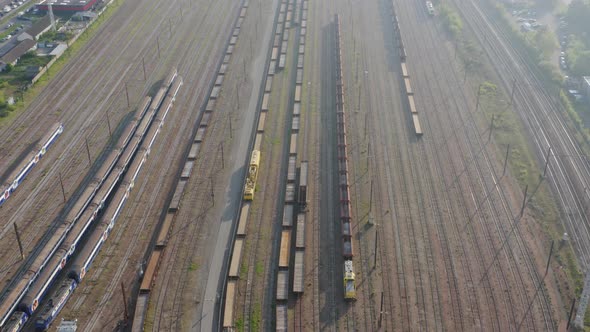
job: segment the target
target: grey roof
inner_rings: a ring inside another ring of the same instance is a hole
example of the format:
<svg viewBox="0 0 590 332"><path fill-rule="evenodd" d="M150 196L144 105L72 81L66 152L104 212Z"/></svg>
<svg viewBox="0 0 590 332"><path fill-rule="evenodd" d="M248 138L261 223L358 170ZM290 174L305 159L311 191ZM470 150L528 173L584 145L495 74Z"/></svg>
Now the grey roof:
<svg viewBox="0 0 590 332"><path fill-rule="evenodd" d="M17 44L17 45L2 57L2 61L6 63L12 63L22 56L23 55L30 50L35 47L36 43L35 41L28 39L26 39Z"/></svg>
<svg viewBox="0 0 590 332"><path fill-rule="evenodd" d="M47 15L35 22L30 28L26 30L27 33L35 38L40 34L47 30L51 24L51 21L49 15Z"/></svg>

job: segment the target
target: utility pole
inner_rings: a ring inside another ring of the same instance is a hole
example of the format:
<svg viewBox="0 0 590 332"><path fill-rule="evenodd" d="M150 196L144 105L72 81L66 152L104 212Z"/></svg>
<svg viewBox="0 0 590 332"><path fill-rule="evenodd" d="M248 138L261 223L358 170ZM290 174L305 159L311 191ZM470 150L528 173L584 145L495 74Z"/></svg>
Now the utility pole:
<svg viewBox="0 0 590 332"><path fill-rule="evenodd" d="M224 168L224 157L223 142L220 143L221 154L222 168Z"/></svg>
<svg viewBox="0 0 590 332"><path fill-rule="evenodd" d="M381 296L379 317L379 321L378 325L380 329L381 328L382 322L383 308L384 298L384 294L385 293L381 292Z"/></svg>
<svg viewBox="0 0 590 332"><path fill-rule="evenodd" d="M524 210L526 205L526 201L528 189L528 185L526 185L524 194L523 201L520 213L520 217L522 217L524 213Z"/></svg>
<svg viewBox="0 0 590 332"><path fill-rule="evenodd" d="M370 140L367 144L367 170L369 167L370 158L371 148L371 143Z"/></svg>
<svg viewBox="0 0 590 332"><path fill-rule="evenodd" d="M211 176L210 179L210 195L212 199L213 207L215 204L215 198L214 193L213 180Z"/></svg>
<svg viewBox="0 0 590 332"><path fill-rule="evenodd" d="M567 325L566 327L566 331L569 331L570 323L571 325L571 320L573 313L576 301L575 297L574 299L573 297L570 311L568 317Z"/></svg>
<svg viewBox="0 0 590 332"><path fill-rule="evenodd" d="M554 240L552 240L550 250L549 256L547 262L545 274L545 276L547 275L550 263L550 262L554 247Z"/></svg>
<svg viewBox="0 0 590 332"><path fill-rule="evenodd" d="M374 269L376 268L377 260L378 241L378 227L376 227L375 232L375 239L374 256Z"/></svg>
<svg viewBox="0 0 590 332"><path fill-rule="evenodd" d="M510 144L508 144L506 152L505 159L504 163L502 176L504 176L506 171L507 164L507 160L509 155L510 148Z"/></svg>
<svg viewBox="0 0 590 332"><path fill-rule="evenodd" d="M481 88L482 84L479 84L477 93L476 104L475 112L479 111L478 110L479 105L480 97Z"/></svg>
<svg viewBox="0 0 590 332"><path fill-rule="evenodd" d="M232 121L231 114L228 115L229 120L229 124L230 138L233 138L233 136Z"/></svg>
<svg viewBox="0 0 590 332"><path fill-rule="evenodd" d="M546 174L550 160L551 147L549 147L546 156L546 161L543 174L543 179L546 175Z"/></svg>
<svg viewBox="0 0 590 332"><path fill-rule="evenodd" d="M21 260L24 260L25 257L24 254L20 237L16 223L13 223L14 228L17 240L17 241L19 248L21 256Z"/></svg>
<svg viewBox="0 0 590 332"><path fill-rule="evenodd" d="M109 132L109 136L112 137L112 133L111 128L109 114L108 110L107 108L106 113L107 124Z"/></svg>
<svg viewBox="0 0 590 332"><path fill-rule="evenodd" d="M515 91L516 85L516 77L513 81L513 84L511 94L511 98L510 105L513 105Z"/></svg>
<svg viewBox="0 0 590 332"><path fill-rule="evenodd" d="M360 111L361 103L361 86L359 83L358 92L358 105L357 110Z"/></svg>
<svg viewBox="0 0 590 332"><path fill-rule="evenodd" d="M160 58L160 50L159 41L159 37L157 37L157 45L158 59Z"/></svg>
<svg viewBox="0 0 590 332"><path fill-rule="evenodd" d="M129 319L127 307L126 294L124 285L123 281L121 281L121 285L123 301L124 305L124 319L126 325L128 320Z"/></svg>
<svg viewBox="0 0 590 332"><path fill-rule="evenodd" d="M126 97L127 105L128 109L130 107L130 103L128 91L128 86L126 81L125 83L125 89Z"/></svg>
<svg viewBox="0 0 590 332"><path fill-rule="evenodd" d="M495 115L492 115L490 127L489 129L488 142L491 140L491 137L494 123Z"/></svg>
<svg viewBox="0 0 590 332"><path fill-rule="evenodd" d="M368 132L368 115L369 114L365 113L365 119L364 123L365 121L364 128L364 135L366 139Z"/></svg>
<svg viewBox="0 0 590 332"><path fill-rule="evenodd" d="M243 63L244 78L244 82L247 82L246 66L246 61L244 58Z"/></svg>
<svg viewBox="0 0 590 332"><path fill-rule="evenodd" d="M237 109L239 109L240 100L239 99L239 83L236 83L236 91L237 105Z"/></svg>
<svg viewBox="0 0 590 332"><path fill-rule="evenodd" d="M146 76L145 61L143 56L142 59L142 63L143 71L143 75L144 81L146 80Z"/></svg>
<svg viewBox="0 0 590 332"><path fill-rule="evenodd" d="M88 142L87 137L85 138L85 142L87 153L88 158L89 162L89 166L90 165L92 164L91 160L91 156L90 154Z"/></svg>
<svg viewBox="0 0 590 332"><path fill-rule="evenodd" d="M61 172L57 174L59 174L60 187L61 186L63 198L64 200L64 204L65 204L67 200L66 198L65 191L62 178Z"/></svg>
<svg viewBox="0 0 590 332"><path fill-rule="evenodd" d="M369 209L369 213L370 215L372 211L372 207L373 191L373 179L371 179L370 186L370 194Z"/></svg>

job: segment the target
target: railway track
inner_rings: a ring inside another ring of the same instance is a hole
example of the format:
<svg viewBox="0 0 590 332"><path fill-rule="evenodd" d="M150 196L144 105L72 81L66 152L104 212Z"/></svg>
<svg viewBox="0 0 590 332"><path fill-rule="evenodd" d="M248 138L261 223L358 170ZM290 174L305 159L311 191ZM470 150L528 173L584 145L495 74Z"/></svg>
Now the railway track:
<svg viewBox="0 0 590 332"><path fill-rule="evenodd" d="M200 50L205 50L210 48L211 43L215 42L214 40L210 40L209 44L205 45L199 45L197 41L193 39L188 49L185 50L180 57L187 59L193 59L190 61L180 61L184 64L181 69L192 73L192 69L187 69L185 68L197 65L204 65L203 58L208 55L205 51L196 52L197 56L193 56L196 54L191 50L194 48ZM211 73L205 75L206 79L199 80L199 86L208 84L212 78ZM202 99L204 93L201 93L192 95L189 101L195 104L198 99ZM155 205L156 193L160 192L160 190L155 190L149 199L152 203L147 205L153 206ZM167 157L163 160L173 160L173 150L167 150ZM172 316L178 317L178 303L175 301L173 310L174 312ZM175 129L178 132L186 131L186 122L184 125ZM93 317L93 321L88 325L93 326L92 322L96 322L96 319L101 316L95 313ZM177 38L175 49L179 46L182 38ZM169 57L175 54L174 58L178 60L177 53L169 53ZM215 58L207 57L208 62L214 62ZM119 271L127 265L127 262L119 267ZM214 66L210 64L204 64L209 68L214 68ZM112 294L112 289L106 292L105 296L110 293ZM162 185L162 181L160 180L158 185L155 187L159 187ZM207 16L207 11L203 11L203 15ZM205 91L199 87L197 91ZM116 281L110 285L117 285ZM202 78L204 76L194 75ZM177 322L177 319L170 324ZM145 217L141 219L145 221ZM185 31L185 34L190 33ZM182 106L186 107L188 106L184 105ZM193 108L191 105L189 108ZM219 12L224 12L223 10Z"/></svg>
<svg viewBox="0 0 590 332"><path fill-rule="evenodd" d="M188 271L190 271L194 258L190 253L196 252L195 248L198 243L197 238L203 233L203 229L207 223L202 220L210 218L209 212L215 204L211 199L210 194L214 189L212 180L221 169L213 166L221 164L218 145L209 143L203 146L200 153L201 157L197 159L194 174L198 174L197 183L191 184L188 188L195 188L198 201L190 200L190 208L200 212L194 219L198 221L183 225L179 223L182 218L178 213L175 217L179 224L173 232L163 259L163 271L159 272L162 286L155 297L151 300L155 301L155 319L153 323L154 329L178 330L182 328L183 308L182 302L186 300L185 291L188 284ZM212 39L204 46L194 39L190 47L182 57L180 62L188 65L183 69L187 72L194 73L197 66L207 57L210 62L216 62L223 56L223 52L219 58L210 58L206 52L199 52L195 55L193 48L210 49L216 40ZM226 16L235 12L236 8L232 8L232 4L228 2L209 3L203 14L203 18L210 17L217 22L226 21ZM217 118L209 119L208 136L214 136L216 132L221 131L225 137L227 132L228 122L218 114ZM210 68L205 75L201 85L207 85L215 79L216 67L213 63L209 63L205 68ZM207 89L203 86L199 91L204 91L188 99L189 104L198 104L198 99L202 99ZM204 19L199 21L198 29L202 28L206 21ZM188 200L188 191L184 200ZM212 156L207 159L203 156ZM217 14L210 16L212 12ZM183 205L189 205L188 201ZM180 37L179 41L185 39ZM200 109L205 109L203 105Z"/></svg>
<svg viewBox="0 0 590 332"><path fill-rule="evenodd" d="M436 201L436 214L438 215L433 218L437 226L437 230L440 239L444 241L443 249L445 253L445 259L447 262L447 275L450 274L449 279L453 281L454 297L452 300L454 320L455 324L455 329L465 329L463 314L464 310L461 303L461 298L477 298L475 287L471 286L470 296L465 296L463 297L460 295L455 266L454 260L449 247L447 233L441 222L444 220L440 206L440 202ZM444 169L444 164L441 159L437 149L429 147L427 152L425 145L421 146L422 156L425 162L418 164L428 165L425 155L436 156L435 160L439 174ZM474 279L468 262L462 260L461 264L467 269L465 276L467 285L475 285L478 283ZM478 326L481 319L477 303L472 302L469 307L470 312L476 311L476 315L472 315L472 323L474 326ZM422 69L422 67L415 66L416 63L421 63L426 64L430 62L430 58L423 57L414 60L412 57L410 60L409 65L416 69ZM467 251L460 237L459 227L455 226L454 229L454 236L457 240L453 243L460 243L462 252L466 253ZM428 89L428 95L419 95L418 99L435 100L432 88ZM452 215L451 220L457 220L454 210L450 208L450 202L445 200L444 205ZM430 167L424 167L423 171L427 174L429 179L438 178L442 178L439 176L435 178ZM420 54L424 54L437 53L429 50L428 46L421 46ZM426 127L431 130L426 131L431 133L442 132L429 125L430 121L425 121ZM486 265L484 264L481 255L476 259L479 265L485 268ZM437 112L429 114L439 120L434 122L438 124L440 120ZM417 38L416 34L409 33L410 38L407 40L414 40ZM438 83L437 78L430 78L428 82ZM484 286L484 292L489 293L489 288ZM404 31L414 32L414 29L405 29ZM450 156L449 146L445 145L446 148ZM431 184L433 191L435 187ZM448 187L443 190L448 191ZM434 108L437 106L433 105L431 106ZM474 234L473 232L469 232L469 234ZM476 246L479 252L480 248ZM419 100L420 104L423 101ZM454 128L452 126L448 128Z"/></svg>
<svg viewBox="0 0 590 332"><path fill-rule="evenodd" d="M59 159L47 173L35 188L24 204L18 207L16 213L13 214L7 226L14 222L21 216L23 211L41 209L40 204L55 200L48 199L52 191L42 192L50 181L55 181L58 171L64 168L70 170L75 169L76 163L80 163L79 159L65 157L77 149L82 149L83 138L79 136L76 140L69 140L69 146L64 149ZM108 98L105 98L101 103L102 106L97 108L93 115L85 117L74 114L64 118L64 122L69 124L71 129L89 127L98 117L102 116L100 110L104 109L104 105L106 105ZM26 251L37 238L38 234L43 232L30 231L23 234L22 240ZM104 137L107 128L103 122L92 131L92 136ZM31 226L32 228L28 227L33 219L32 217L28 222L20 225L20 229L41 229L44 223L38 222ZM7 255L12 255L16 258L12 250L7 250L5 256L0 258L9 262L7 266L13 267L19 261L15 259L9 260ZM126 69L120 69L124 74L118 77L120 83L123 79L126 72L131 70L131 66L126 64ZM136 76L141 73L141 66L137 66L130 75ZM133 39L131 39L122 49L120 54L128 50ZM51 233L51 230L46 236L41 238L40 243L43 244ZM110 95L112 95L115 87L121 84L115 84L110 89ZM82 101L85 102L90 98L90 94L86 94ZM9 276L9 269L4 269L5 277ZM141 49L145 49L150 43L146 41ZM37 249L33 249L33 251L29 257L33 257ZM17 272L13 279L17 279L21 272ZM102 82L98 81L93 87L96 88ZM110 100L110 107L117 102ZM78 122L72 122L76 116ZM55 225L58 219L51 224ZM18 271L23 271L23 267ZM60 217L66 213L60 215Z"/></svg>
<svg viewBox="0 0 590 332"><path fill-rule="evenodd" d="M319 54L315 50L320 49L318 45L318 33L316 28L319 22L312 14L317 12L313 9L316 4L312 2L305 10L301 5L299 22L306 19L308 28L306 46L307 51L303 60L307 64L303 69L302 83L304 87L302 92L303 98L301 115L304 119L303 129L306 133L302 138L301 160L309 160L308 193L309 200L307 210L308 221L306 229L306 249L307 253L303 270L312 272L305 273L304 282L306 286L306 293L301 297L297 298L298 311L295 317L300 317L299 331L311 330L318 331L320 324L319 266L320 244L321 240L319 222L321 218L321 212L319 206L321 191L319 184L320 166L319 142L321 135L317 106L312 104L312 100L318 100L318 91L314 88L319 80L319 72L318 68L319 60ZM311 317L306 316L303 307L304 302L311 307Z"/></svg>
<svg viewBox="0 0 590 332"><path fill-rule="evenodd" d="M496 251L497 253L496 248L494 248L493 239L492 241L493 236L488 231L488 239L490 242L492 247L491 252L492 256ZM471 193L476 195L476 196L473 197L477 197L477 192L478 192L474 185L471 183L470 179L471 177L468 178ZM506 286L504 287L508 287L508 282L502 271L501 277L502 275L502 283ZM469 165L465 165L470 161L465 161L464 157L461 165L464 169L465 168ZM461 150L459 152L461 156L464 156L465 154L466 153ZM479 218L485 219L485 215L483 215ZM454 107L459 107L455 103ZM511 299L512 298L508 298L508 301L511 301ZM513 306L512 302L508 303ZM456 140L459 140L458 136ZM514 274L514 271L511 272ZM451 108L453 107L451 104ZM469 175L471 174L466 174Z"/></svg>
<svg viewBox="0 0 590 332"><path fill-rule="evenodd" d="M519 80L515 87L514 106L534 140L535 151L539 160L543 160L549 146L552 150L551 155L552 160L547 171L547 177L562 208L561 216L565 227L571 236L573 245L582 266L587 266L589 259L590 228L584 207L587 194L585 190L589 182L589 172L587 162L578 144L572 136L572 131L566 123L564 114L558 101L544 89L536 69L530 66L518 50L505 28L490 20L482 6L469 2L465 9L461 9L462 14L480 18L479 20L466 19L466 23L473 31L480 45L490 44L495 46L483 48L491 63L500 76L503 87L509 92L517 76Z"/></svg>
<svg viewBox="0 0 590 332"><path fill-rule="evenodd" d="M543 284L543 279L540 274L531 255L530 251L522 238L520 231L519 224L520 218L516 217L510 206L505 190L502 190L500 183L501 179L496 173L492 164L491 158L484 148L485 144L480 136L476 136L478 145L475 149L480 149L484 151L483 155L485 164L485 167L492 176L492 182L487 186L494 189L498 194L502 208L502 212L496 212L496 218L501 218L500 213L504 214L504 218L514 221L507 226L504 226L502 233L504 238L503 243L509 243L513 234L517 246L525 260L526 267L534 284L534 288L528 290L535 293L533 298L529 301L526 316L532 305L533 301L538 298L539 303L543 320L543 325L542 329L547 329L552 330L556 328L555 323L552 318L551 305L547 292ZM468 114L472 123L475 123L474 115L470 111ZM518 324L518 328L520 329L524 321L524 317ZM536 320L531 317L533 327ZM466 95L463 95L463 99L467 101Z"/></svg>
<svg viewBox="0 0 590 332"><path fill-rule="evenodd" d="M275 219L274 215L279 216L278 211L282 211L281 206L285 200L285 191L279 188L283 188L283 179L271 182L270 178L279 178L278 171L286 169L282 156L287 143L278 144L283 147L273 148L272 144L267 143L275 137L285 137L286 129L286 116L280 112L282 107L272 102L274 99L269 91L274 91L283 80L277 79L276 73L278 64L276 60L271 60L274 47L280 47L282 39L282 30L279 26L279 17L282 13L284 24L287 1L277 2L271 27L272 33L268 48L261 85L262 87L258 102L259 109L266 114L266 120L262 134L257 135L254 149L259 149L261 153L261 168L257 186L265 189L257 193L251 205L248 220L249 248L247 257L242 257L241 263L247 262L247 276L243 301L243 319L244 329L248 331L260 329L271 329L273 325L273 315L270 311L270 306L263 303L271 303L274 296L274 268L269 267L277 260L281 236L277 236L280 223L276 225L269 223L269 219ZM271 90L265 87L271 79ZM260 231L265 228L270 229L269 233ZM269 117L269 109L272 109L273 116ZM281 158L281 162L273 163L277 158ZM276 43L277 37L280 42Z"/></svg>
<svg viewBox="0 0 590 332"><path fill-rule="evenodd" d="M357 280L360 275L361 279L357 281L357 301L347 305L348 313L346 317L347 331L366 330L377 330L377 315L375 311L375 303L376 299L375 286L376 282L372 280L375 269L371 260L371 247L368 234L363 231L365 214L364 210L366 202L366 188L360 188L360 183L354 175L361 174L361 166L359 162L355 163L349 161L350 168L354 170L349 178L352 183L351 188L353 198L352 203L354 208L353 233L360 239L355 243L357 267L361 265L363 273L357 273ZM344 51L350 47L350 39L346 37L346 32L349 27L345 19L341 19L341 41L349 41L340 46L343 54L342 64L342 73L346 78L345 68L350 68L351 61L344 55ZM347 151L352 160L362 160L359 154L363 138L359 135L348 141L351 146ZM348 86L352 86L352 78L344 79L344 100L350 101L353 97ZM355 114L350 102L344 102L344 111L349 119ZM359 122L348 120L347 127L355 127L354 133L360 133ZM363 62L366 58L366 49L362 47L365 56ZM369 113L370 107L363 111ZM367 15L361 9L361 15ZM347 129L347 137L351 136Z"/></svg>
<svg viewBox="0 0 590 332"><path fill-rule="evenodd" d="M475 185L469 180L473 177L468 168L471 161L475 162L475 171L479 180L479 185L484 189L484 193L489 191L488 189L489 183L486 183L486 177L483 172L485 172L490 175L493 181L492 185L498 187L494 170L489 157L485 148L485 143L482 142L478 129L475 128L471 138L466 132L466 140L469 144L467 153L462 150L459 144L460 153L463 157L461 168L467 170L468 179L468 183L473 196L471 197L478 197L476 193L482 191L475 189ZM492 204L491 200L488 202L486 197L484 201L488 206L488 208L496 225L495 233L500 233L504 239L500 239L500 241L505 243L509 240L505 238L509 236L511 231L507 232L501 222L497 206ZM511 257L514 265L509 265L509 270L515 280L519 280L523 287L518 287L521 289L521 298L523 298L523 305L527 305L530 301L526 294L522 292L522 290L526 289L522 274L519 269L518 269L514 252L510 248L508 253ZM523 256L527 262L528 271L532 278L538 282L538 277L534 265L531 260L530 256L520 238L517 238L517 244ZM540 304L544 310L543 312L545 324L545 328L552 329L552 324L550 321L549 304L544 296L545 303ZM509 207L506 200L503 196L502 199L501 206L506 214L507 220L512 220L512 213L508 212ZM479 165L477 155L481 150L485 160L486 166ZM455 89L462 92L459 94L463 97L463 103L468 104L469 102L463 93L460 86L457 84ZM461 121L463 128L468 128L466 122L458 111L456 111L458 119ZM451 105L450 109L458 110L459 106L457 101L453 100L454 105ZM469 111L470 119L471 123L475 124L475 119L473 119L473 115ZM535 329L534 321L531 316L530 328ZM455 72L454 73L455 78L454 82L458 82L460 81ZM473 146L472 141L478 142L478 146ZM500 195L503 195L503 191L499 188ZM440 63L445 61L440 60L440 56L437 56ZM496 253L498 251L493 250L492 253ZM459 136L455 138L459 141ZM455 174L460 173L455 170ZM491 238L492 234L487 236ZM450 123L454 123L452 119ZM464 157L469 155L469 158ZM529 291L533 291L530 288ZM513 321L514 324L517 321Z"/></svg>

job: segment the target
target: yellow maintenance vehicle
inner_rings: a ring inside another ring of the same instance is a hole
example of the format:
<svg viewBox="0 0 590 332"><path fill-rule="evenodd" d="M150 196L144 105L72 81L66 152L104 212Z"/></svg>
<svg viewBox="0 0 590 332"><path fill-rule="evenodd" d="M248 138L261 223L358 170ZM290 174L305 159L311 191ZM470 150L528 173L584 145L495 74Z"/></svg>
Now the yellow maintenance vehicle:
<svg viewBox="0 0 590 332"><path fill-rule="evenodd" d="M353 268L353 260L344 260L344 296L345 300L356 300L356 295L355 274Z"/></svg>
<svg viewBox="0 0 590 332"><path fill-rule="evenodd" d="M258 171L260 160L260 150L253 150L248 170L245 187L244 194L244 200L253 201L256 184Z"/></svg>

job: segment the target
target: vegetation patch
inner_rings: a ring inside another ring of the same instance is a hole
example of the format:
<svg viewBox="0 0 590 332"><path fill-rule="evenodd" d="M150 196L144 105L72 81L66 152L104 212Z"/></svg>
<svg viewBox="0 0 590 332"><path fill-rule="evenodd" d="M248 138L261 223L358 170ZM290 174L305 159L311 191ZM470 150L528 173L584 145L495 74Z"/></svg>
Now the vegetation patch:
<svg viewBox="0 0 590 332"><path fill-rule="evenodd" d="M261 331L261 307L260 303L255 303L252 309L252 313L250 319L250 330L255 331Z"/></svg>
<svg viewBox="0 0 590 332"><path fill-rule="evenodd" d="M255 272L258 277L261 277L263 275L264 271L264 265L261 261L257 261L255 265Z"/></svg>
<svg viewBox="0 0 590 332"><path fill-rule="evenodd" d="M440 6L440 14L443 20L443 23L448 32L455 38L457 38L461 36L463 29L463 23L458 13L449 6L445 4Z"/></svg>
<svg viewBox="0 0 590 332"><path fill-rule="evenodd" d="M199 267L199 265L197 263L193 262L191 262L188 268L188 271L196 271Z"/></svg>
<svg viewBox="0 0 590 332"><path fill-rule="evenodd" d="M244 330L244 324L243 317L237 317L235 321L235 327L238 332L243 332Z"/></svg>
<svg viewBox="0 0 590 332"><path fill-rule="evenodd" d="M557 206L549 189L544 182L542 171L538 166L529 144L524 135L525 131L517 115L511 110L511 106L503 92L493 83L486 82L481 85L479 90L480 100L480 106L489 122L494 118L493 134L497 149L497 155L504 155L509 145L510 147L508 167L522 189L528 186L528 207L533 219L539 223L549 240L556 240L559 244L558 249L555 254L555 261L559 266L557 270L565 275L565 279L558 287L564 296L579 296L583 283L583 277L575 260L573 250L569 243L560 242L564 230L559 220L559 214Z"/></svg>

